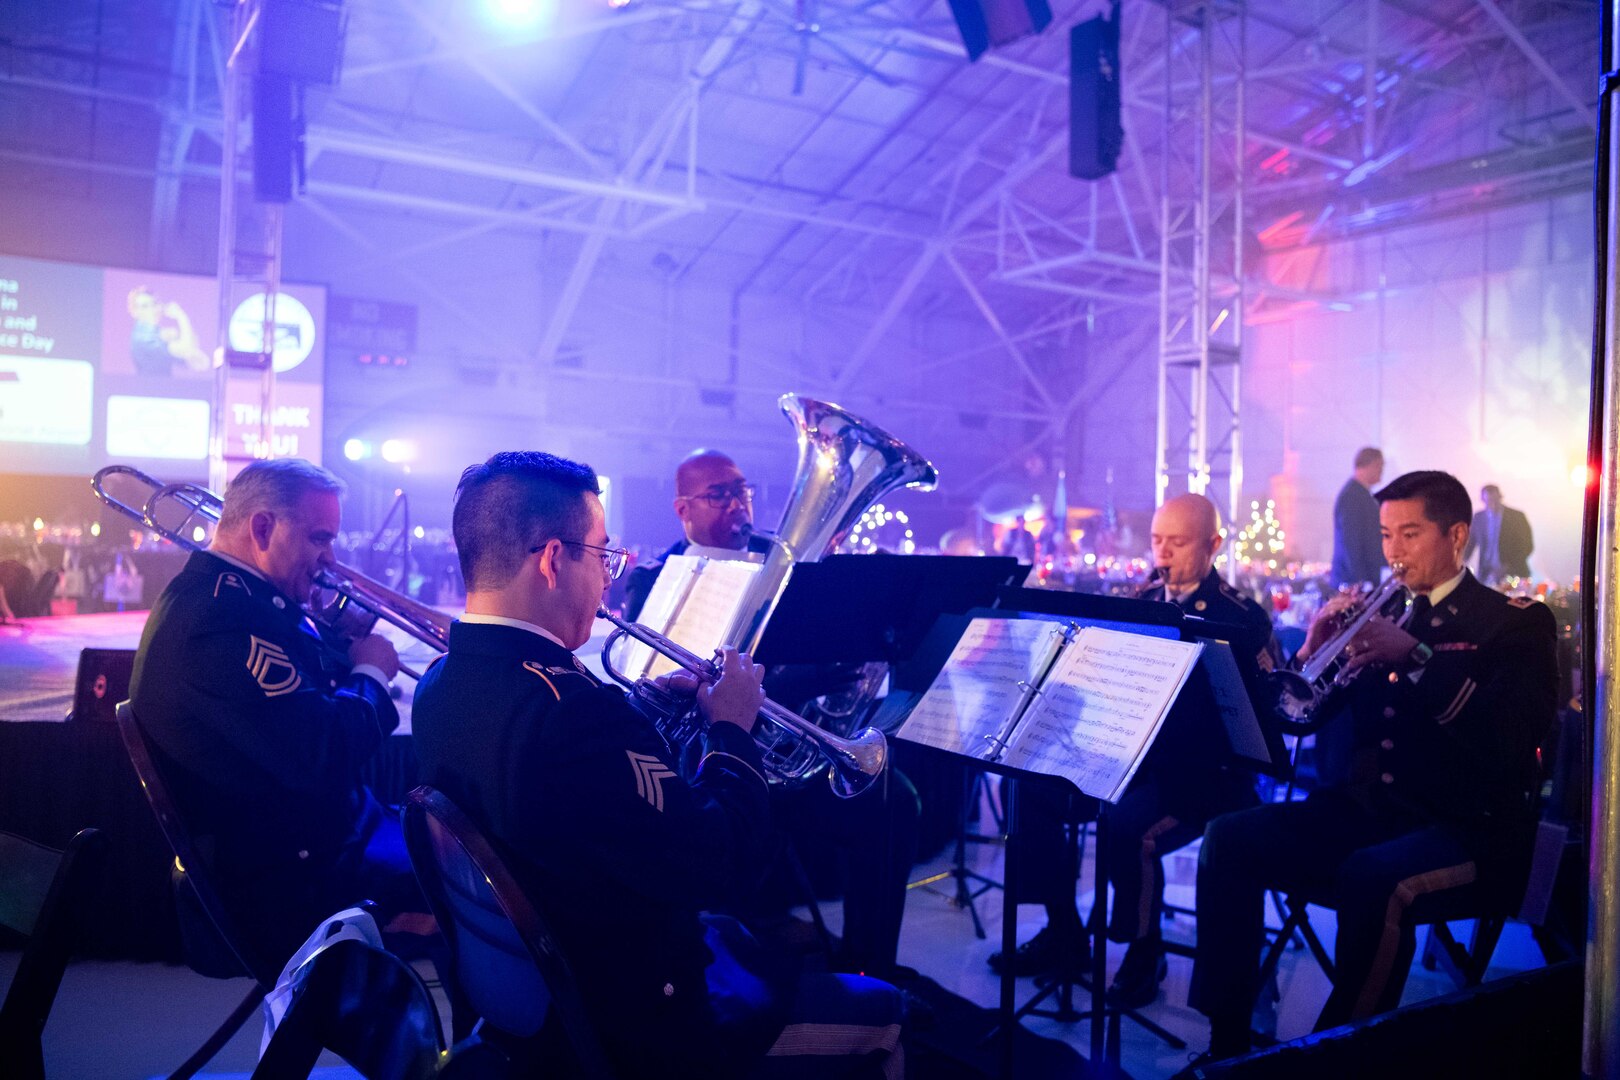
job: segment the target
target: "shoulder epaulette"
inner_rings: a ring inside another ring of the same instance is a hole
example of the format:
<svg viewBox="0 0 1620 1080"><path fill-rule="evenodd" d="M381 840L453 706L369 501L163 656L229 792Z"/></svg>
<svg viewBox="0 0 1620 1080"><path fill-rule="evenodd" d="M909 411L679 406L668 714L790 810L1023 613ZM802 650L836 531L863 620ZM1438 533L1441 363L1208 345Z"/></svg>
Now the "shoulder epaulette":
<svg viewBox="0 0 1620 1080"><path fill-rule="evenodd" d="M1508 604L1514 608L1523 609L1531 607L1540 602L1537 598L1525 596L1514 596L1508 598Z"/></svg>

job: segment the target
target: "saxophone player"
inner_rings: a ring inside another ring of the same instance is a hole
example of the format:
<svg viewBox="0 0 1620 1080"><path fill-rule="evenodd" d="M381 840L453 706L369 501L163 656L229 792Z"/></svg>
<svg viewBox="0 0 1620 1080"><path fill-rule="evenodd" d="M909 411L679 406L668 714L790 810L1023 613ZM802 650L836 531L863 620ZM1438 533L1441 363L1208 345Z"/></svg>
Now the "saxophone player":
<svg viewBox="0 0 1620 1080"><path fill-rule="evenodd" d="M413 722L424 780L443 791L499 845L519 883L548 918L578 977L583 1004L617 1072L623 1075L770 1076L775 1068L804 1068L805 1048L855 1059L874 1076L899 1075L899 993L876 980L831 976L794 977L732 921L699 914L727 901L764 866L770 834L770 806L758 748L748 734L764 699L760 669L730 649L712 685L684 684L708 719L705 754L689 781L677 774L673 750L618 689L600 684L572 654L587 639L604 590L624 567L625 553L609 544L595 472L584 465L539 452L502 453L464 471L457 490L452 529L468 590L467 613L452 629L449 652L426 672L416 691ZM520 1074L550 1058L549 1028L528 1041L490 1032L512 1054Z"/></svg>
<svg viewBox="0 0 1620 1080"><path fill-rule="evenodd" d="M1348 775L1313 792L1306 801L1262 806L1217 818L1205 832L1197 883L1199 938L1194 1005L1211 1020L1211 1058L1227 1057L1247 1051L1265 889L1296 891L1331 902L1339 914L1334 988L1316 1024L1319 1031L1398 1005L1418 923L1513 907L1524 886L1534 829L1538 747L1556 712L1555 618L1543 603L1500 595L1476 581L1463 564L1472 508L1466 488L1444 471L1418 471L1400 477L1377 493L1383 553L1415 599L1405 629L1388 620L1372 619L1350 644L1349 665L1361 675L1347 689L1353 748ZM1332 635L1320 615L1302 651L1307 657Z"/></svg>

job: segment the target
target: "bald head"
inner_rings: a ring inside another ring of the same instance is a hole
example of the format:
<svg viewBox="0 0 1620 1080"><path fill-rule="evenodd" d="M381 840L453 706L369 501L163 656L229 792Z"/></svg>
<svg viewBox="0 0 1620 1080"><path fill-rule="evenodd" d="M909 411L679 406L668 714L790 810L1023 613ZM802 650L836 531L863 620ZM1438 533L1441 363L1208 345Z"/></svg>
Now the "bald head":
<svg viewBox="0 0 1620 1080"><path fill-rule="evenodd" d="M1152 520L1151 539L1154 562L1167 584L1175 590L1190 588L1208 575L1221 542L1219 515L1215 505L1203 495L1188 493L1168 499L1156 512Z"/></svg>
<svg viewBox="0 0 1620 1080"><path fill-rule="evenodd" d="M752 524L752 492L742 472L729 456L716 450L700 449L692 453L677 466L675 508L689 542L700 545L739 550L747 546L748 529Z"/></svg>

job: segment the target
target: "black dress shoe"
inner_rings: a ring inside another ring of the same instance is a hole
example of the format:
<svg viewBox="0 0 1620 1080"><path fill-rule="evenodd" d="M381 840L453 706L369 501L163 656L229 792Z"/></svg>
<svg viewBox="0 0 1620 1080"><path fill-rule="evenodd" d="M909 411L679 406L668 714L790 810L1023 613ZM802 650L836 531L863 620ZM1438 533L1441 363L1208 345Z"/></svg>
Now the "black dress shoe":
<svg viewBox="0 0 1620 1080"><path fill-rule="evenodd" d="M1091 958L1088 940L1080 930L1058 931L1049 925L1018 947L1009 965L1000 951L991 954L988 961L992 970L998 974L1009 973L1020 977L1050 974L1065 970L1074 974L1081 974L1090 963Z"/></svg>
<svg viewBox="0 0 1620 1080"><path fill-rule="evenodd" d="M1167 962L1157 942L1144 940L1131 943L1107 993L1108 1004L1123 1008L1138 1009L1150 1004L1157 999L1159 984L1167 975Z"/></svg>

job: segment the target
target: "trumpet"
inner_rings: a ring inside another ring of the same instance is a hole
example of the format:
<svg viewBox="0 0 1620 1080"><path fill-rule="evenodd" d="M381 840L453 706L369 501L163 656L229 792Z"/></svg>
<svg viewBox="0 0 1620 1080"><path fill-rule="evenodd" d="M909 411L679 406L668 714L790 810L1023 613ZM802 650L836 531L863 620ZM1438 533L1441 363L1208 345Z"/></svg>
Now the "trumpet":
<svg viewBox="0 0 1620 1080"><path fill-rule="evenodd" d="M138 468L112 464L96 472L91 481L94 494L103 503L179 547L192 552L206 550L202 540L219 520L224 501L209 488L189 483L164 484ZM349 642L370 633L380 618L441 653L448 650L450 618L348 567L338 563L332 570L319 572L315 584L334 595L331 602L312 606L311 615L340 638ZM145 496L139 506L114 494L110 489L115 477L137 486L137 492ZM401 663L399 671L416 680L421 673Z"/></svg>
<svg viewBox="0 0 1620 1080"><path fill-rule="evenodd" d="M1411 617L1412 597L1402 582L1406 566L1393 563L1390 578L1343 615L1347 620L1340 630L1295 671L1277 670L1267 674L1267 682L1274 696L1274 711L1277 722L1286 734L1303 736L1317 731L1333 714L1325 705L1337 691L1351 684L1364 669L1353 671L1349 668L1349 646L1362 629L1375 619L1387 619L1403 629Z"/></svg>
<svg viewBox="0 0 1620 1080"><path fill-rule="evenodd" d="M774 780L791 783L801 781L828 765L831 789L840 798L850 798L867 789L882 773L887 763L888 747L883 733L869 727L846 739L823 730L786 707L767 699L760 711L752 736L762 750L764 767ZM613 665L612 650L623 639L628 637L658 652L703 682L712 683L720 676L719 667L646 626L624 620L599 607L597 617L615 626L602 647L602 664L609 677L626 688L638 710L649 718L672 747L682 746L703 729L704 723L696 717L688 699L675 695L649 679L632 680Z"/></svg>

